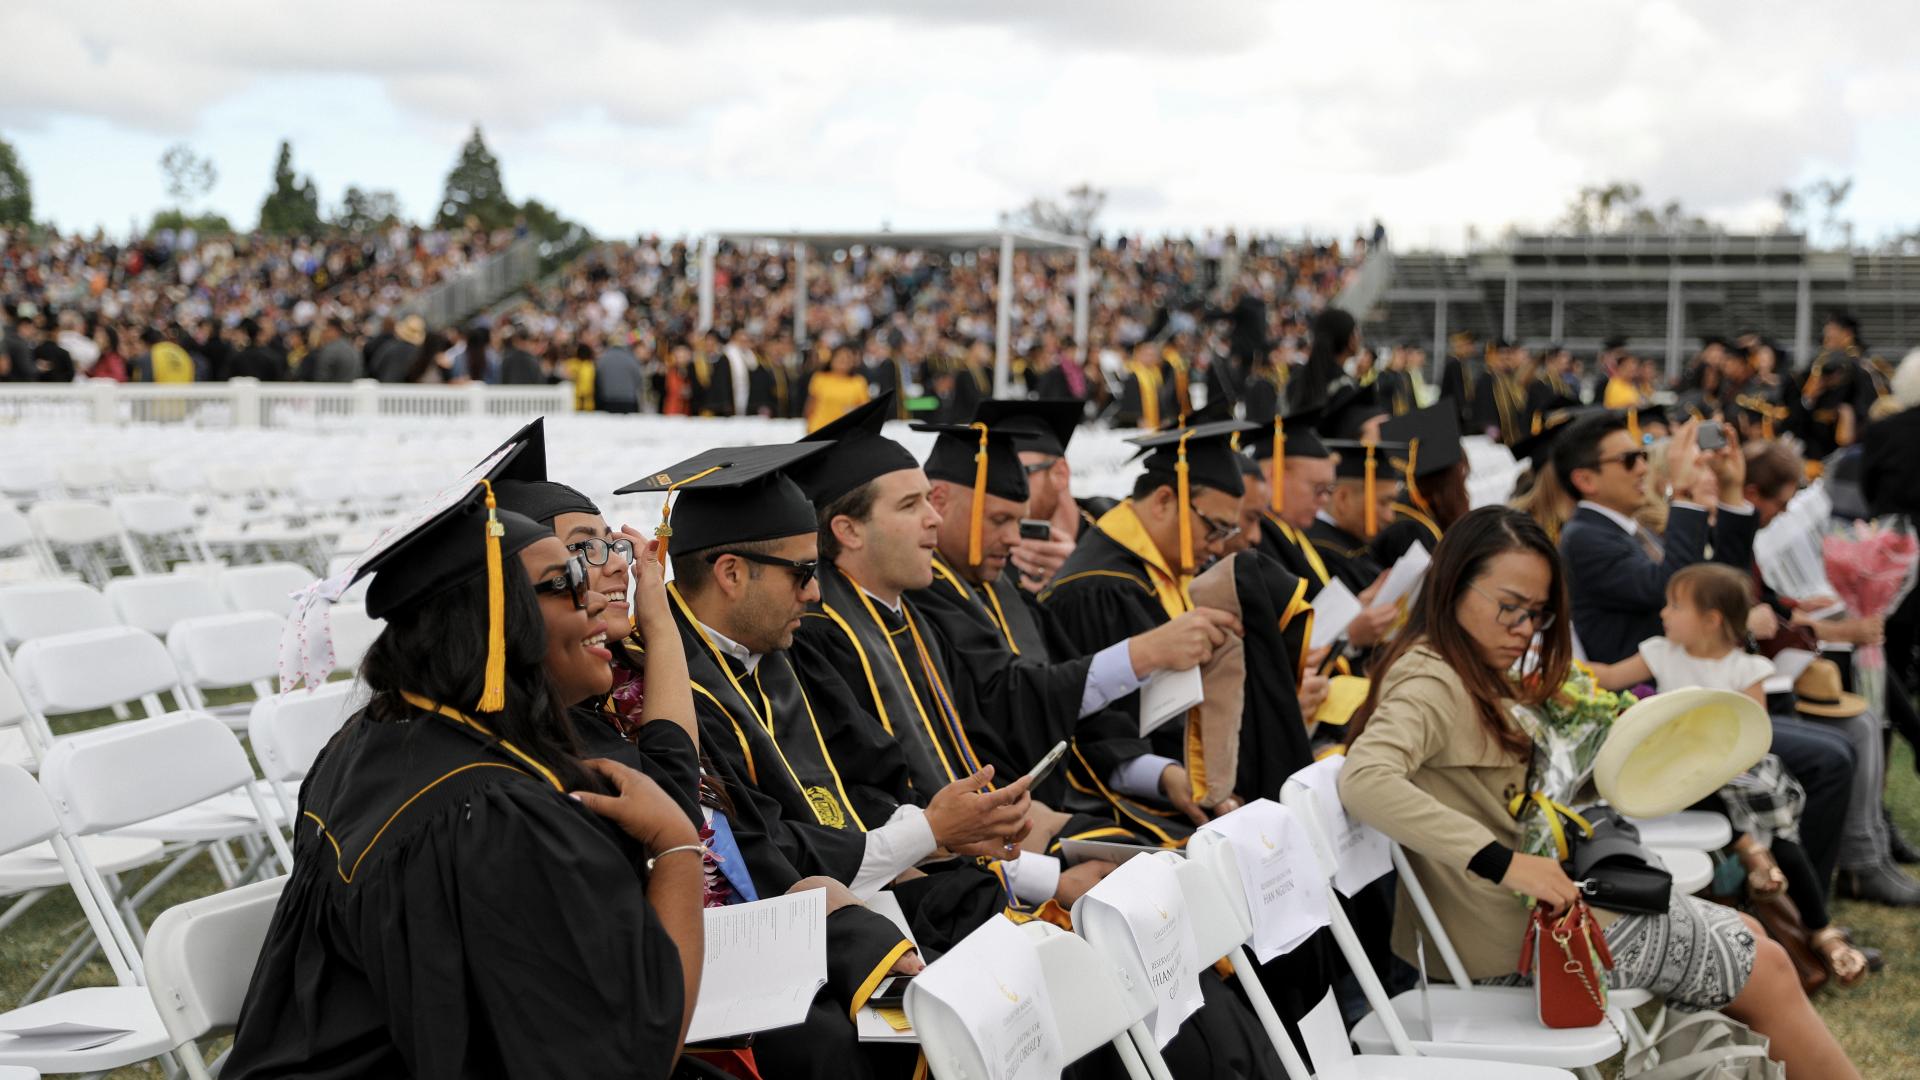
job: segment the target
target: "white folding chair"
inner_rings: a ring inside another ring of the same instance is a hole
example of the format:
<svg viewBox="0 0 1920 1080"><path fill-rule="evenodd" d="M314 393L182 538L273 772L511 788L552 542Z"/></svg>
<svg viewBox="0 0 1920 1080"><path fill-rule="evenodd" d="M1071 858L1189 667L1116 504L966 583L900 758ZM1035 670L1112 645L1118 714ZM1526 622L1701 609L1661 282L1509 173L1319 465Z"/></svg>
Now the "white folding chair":
<svg viewBox="0 0 1920 1080"><path fill-rule="evenodd" d="M334 670L339 671L356 671L374 642L385 629L385 621L367 615L364 602L352 602L344 599L332 607L329 615L334 655ZM368 577L356 583L347 596L357 589L363 596Z"/></svg>
<svg viewBox="0 0 1920 1080"><path fill-rule="evenodd" d="M27 516L5 501L0 499L0 558L0 580L13 581L26 581L53 577L57 572L49 554L43 549Z"/></svg>
<svg viewBox="0 0 1920 1080"><path fill-rule="evenodd" d="M20 646L13 656L14 673L21 695L43 725L45 716L81 713L139 702L150 717L165 711L158 694L171 692L177 701L186 701L174 664L160 640L146 631L118 625L31 639ZM37 733L51 740L51 729Z"/></svg>
<svg viewBox="0 0 1920 1080"><path fill-rule="evenodd" d="M116 977L117 985L74 989L0 1013L0 1069L35 1069L53 1073L95 1073L127 1066L167 1053L173 1043L114 926L119 917L111 904L100 903L81 870L84 855L76 854L39 785L24 770L0 763L0 853L9 854L48 844L57 854L65 884L71 888ZM126 1032L89 1048L85 1038L57 1034L59 1024ZM46 1034L23 1036L17 1032L38 1030Z"/></svg>
<svg viewBox="0 0 1920 1080"><path fill-rule="evenodd" d="M167 644L188 699L188 707L212 712L237 730L245 728L250 702L214 709L207 705L203 691L244 686L252 687L256 700L272 697L279 664L279 644L286 622L280 616L260 611L244 611L235 613L199 616L179 621L167 635Z"/></svg>
<svg viewBox="0 0 1920 1080"><path fill-rule="evenodd" d="M119 625L120 621L111 605L101 593L87 585L69 580L0 586L0 646L10 649L32 639Z"/></svg>
<svg viewBox="0 0 1920 1080"><path fill-rule="evenodd" d="M0 669L0 762L14 765L32 771L37 769L39 753L34 740L29 738L28 729L32 716L7 669Z"/></svg>
<svg viewBox="0 0 1920 1080"><path fill-rule="evenodd" d="M1334 938L1373 1011L1351 1030L1352 1041L1366 1054L1485 1059L1570 1069L1584 1076L1598 1077L1595 1066L1621 1052L1622 1040L1610 1024L1574 1029L1553 1029L1539 1023L1531 989L1474 986L1448 943L1441 951L1454 985L1430 985L1423 994L1418 988L1389 999L1334 890L1329 890L1329 914ZM1298 774L1283 785L1281 802L1305 821L1323 872L1331 882L1340 864L1319 796ZM1346 760L1336 755L1308 767L1337 774ZM1419 1025L1428 1037L1417 1041L1408 1035L1407 1021ZM1437 1039L1432 1036L1444 1028L1453 1039ZM1414 894L1416 909L1424 903L1424 893Z"/></svg>
<svg viewBox="0 0 1920 1080"><path fill-rule="evenodd" d="M60 499L38 502L28 509L28 518L46 549L58 559L63 557L77 574L96 586L104 585L114 569L122 566L140 572L130 544L120 527L119 521L107 506L92 501Z"/></svg>
<svg viewBox="0 0 1920 1080"><path fill-rule="evenodd" d="M195 1040L227 1033L234 1028L286 878L282 876L182 903L160 913L148 933L143 957L148 989L182 1064L193 1080L212 1080Z"/></svg>
<svg viewBox="0 0 1920 1080"><path fill-rule="evenodd" d="M55 474L63 490L69 497L77 499L92 499L109 495L116 487L116 478L111 465L93 458L66 458L55 465Z"/></svg>
<svg viewBox="0 0 1920 1080"><path fill-rule="evenodd" d="M1034 941L1061 1044L1063 1065L1079 1059L1107 1044L1114 1046L1131 1080L1149 1080L1150 1073L1127 1036L1128 1027L1146 1015L1116 989L1109 965L1082 939L1038 920L1021 927ZM947 1005L909 985L903 1004L933 1075L940 1080L992 1076L983 1051L968 1028Z"/></svg>
<svg viewBox="0 0 1920 1080"><path fill-rule="evenodd" d="M248 739L261 772L291 822L295 816L297 786L305 777L321 750L351 715L366 703L367 689L357 681L328 683L312 691L298 690L285 694L262 698L253 704L248 721Z"/></svg>
<svg viewBox="0 0 1920 1080"><path fill-rule="evenodd" d="M1731 843L1733 838L1731 824L1724 815L1714 811L1684 810L1655 819L1628 819L1639 830L1642 843L1649 846L1689 849L1706 852L1718 851Z"/></svg>
<svg viewBox="0 0 1920 1080"><path fill-rule="evenodd" d="M181 498L164 494L129 494L113 497L110 505L130 541L129 547L145 571L154 573L163 572L174 562L212 564L215 560L200 532L197 517L191 505Z"/></svg>
<svg viewBox="0 0 1920 1080"><path fill-rule="evenodd" d="M190 571L117 578L107 584L104 593L121 623L164 637L183 619L224 614L230 610L214 581L204 573Z"/></svg>
<svg viewBox="0 0 1920 1080"><path fill-rule="evenodd" d="M265 611L284 617L291 613L293 603L292 594L305 588L316 580L315 574L304 566L281 562L231 568L221 575L220 582L230 607L236 611Z"/></svg>

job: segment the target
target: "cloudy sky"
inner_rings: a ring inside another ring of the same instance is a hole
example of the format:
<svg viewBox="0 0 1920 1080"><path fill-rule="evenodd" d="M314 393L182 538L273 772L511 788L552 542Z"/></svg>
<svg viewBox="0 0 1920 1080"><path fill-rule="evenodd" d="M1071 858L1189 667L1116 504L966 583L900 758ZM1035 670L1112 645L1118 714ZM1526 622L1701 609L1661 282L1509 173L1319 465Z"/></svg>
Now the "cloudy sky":
<svg viewBox="0 0 1920 1080"><path fill-rule="evenodd" d="M1856 179L1848 210L1865 238L1919 226L1920 4L1780 3L1773 0L1343 0L1319 5L1236 0L774 0L662 4L607 0L331 0L328 4L5 0L0 14L0 129L31 171L38 217L121 232L168 201L157 162L166 145L183 140L213 159L221 176L206 205L244 226L255 221L282 137L331 207L349 183L395 191L409 216L430 216L461 140L477 121L502 163L510 196L541 198L604 235L730 228L969 228L992 223L999 211L1086 180L1110 192L1108 227L1183 232L1219 225L1342 233L1380 217L1405 244L1459 246L1467 229L1548 223L1580 185L1621 178L1736 226L1770 226L1776 189L1832 175Z"/></svg>

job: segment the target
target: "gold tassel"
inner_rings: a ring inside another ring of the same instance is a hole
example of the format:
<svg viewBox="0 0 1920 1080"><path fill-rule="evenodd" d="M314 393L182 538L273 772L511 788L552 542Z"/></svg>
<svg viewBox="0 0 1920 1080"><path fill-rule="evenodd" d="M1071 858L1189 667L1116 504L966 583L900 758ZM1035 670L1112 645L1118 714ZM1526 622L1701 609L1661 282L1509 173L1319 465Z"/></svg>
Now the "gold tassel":
<svg viewBox="0 0 1920 1080"><path fill-rule="evenodd" d="M1638 408L1628 408L1627 413L1627 431L1636 446L1642 445L1643 440L1638 421Z"/></svg>
<svg viewBox="0 0 1920 1080"><path fill-rule="evenodd" d="M988 451L989 429L985 423L975 422L969 426L979 431L979 444L976 456L976 467L972 490L972 503L970 512L968 558L970 566L977 566L982 562L983 516L988 474Z"/></svg>
<svg viewBox="0 0 1920 1080"><path fill-rule="evenodd" d="M1414 438L1409 440L1409 449L1405 464L1404 473L1410 499L1417 508L1430 517L1434 515L1417 483L1417 453L1420 439Z"/></svg>
<svg viewBox="0 0 1920 1080"><path fill-rule="evenodd" d="M656 539L660 541L657 553L657 561L664 568L668 560L670 539L672 534L670 519L674 493L682 486L728 467L729 463L723 463L709 468L679 481L670 483L665 490L661 521L655 532ZM665 473L655 479L665 479Z"/></svg>
<svg viewBox="0 0 1920 1080"><path fill-rule="evenodd" d="M1194 568L1192 526L1191 517L1192 512L1187 443L1194 433L1191 429L1182 435L1178 444L1178 456L1176 466L1177 494L1180 500L1179 517L1179 538L1182 574L1191 574Z"/></svg>
<svg viewBox="0 0 1920 1080"><path fill-rule="evenodd" d="M488 593L487 653L482 693L476 707L479 711L496 713L505 709L505 675L506 653L504 620L503 545L504 527L498 519L496 498L490 481L484 479L480 481L485 490L486 524L486 566Z"/></svg>
<svg viewBox="0 0 1920 1080"><path fill-rule="evenodd" d="M1375 502L1376 480L1376 454L1374 444L1367 444L1366 452L1363 496L1365 500L1364 513L1364 529L1366 538L1372 538L1377 531L1377 518Z"/></svg>
<svg viewBox="0 0 1920 1080"><path fill-rule="evenodd" d="M1543 425L1543 418L1542 413L1536 411L1533 415L1531 423L1531 434L1536 436L1541 433Z"/></svg>
<svg viewBox="0 0 1920 1080"><path fill-rule="evenodd" d="M1285 438L1282 418L1277 413L1273 421L1274 426L1271 476L1270 480L1271 498L1271 509L1277 514L1284 510L1284 470Z"/></svg>

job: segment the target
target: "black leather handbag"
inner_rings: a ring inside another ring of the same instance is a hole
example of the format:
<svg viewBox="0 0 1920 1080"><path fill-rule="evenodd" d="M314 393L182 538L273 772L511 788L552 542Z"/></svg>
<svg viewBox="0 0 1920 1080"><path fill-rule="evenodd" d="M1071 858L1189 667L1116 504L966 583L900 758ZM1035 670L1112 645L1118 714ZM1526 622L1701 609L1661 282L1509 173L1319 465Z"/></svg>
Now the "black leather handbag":
<svg viewBox="0 0 1920 1080"><path fill-rule="evenodd" d="M1591 836L1577 829L1568 830L1570 853L1564 867L1591 906L1625 914L1669 915L1673 876L1655 862L1650 852L1641 844L1638 829L1609 807L1596 806L1583 809L1580 814L1594 827Z"/></svg>

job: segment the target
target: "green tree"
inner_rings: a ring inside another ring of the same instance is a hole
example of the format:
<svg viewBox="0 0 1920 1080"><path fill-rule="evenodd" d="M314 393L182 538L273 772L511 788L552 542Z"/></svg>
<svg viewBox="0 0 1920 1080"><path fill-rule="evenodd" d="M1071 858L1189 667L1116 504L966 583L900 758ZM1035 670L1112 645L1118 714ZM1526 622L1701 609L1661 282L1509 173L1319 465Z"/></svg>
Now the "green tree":
<svg viewBox="0 0 1920 1080"><path fill-rule="evenodd" d="M333 225L347 232L365 232L384 227L403 220L400 202L391 190L366 190L350 185L345 192L340 206L333 216Z"/></svg>
<svg viewBox="0 0 1920 1080"><path fill-rule="evenodd" d="M11 225L25 226L32 224L32 204L30 180L12 145L0 138L0 226Z"/></svg>
<svg viewBox="0 0 1920 1080"><path fill-rule="evenodd" d="M520 208L520 214L524 219L529 231L543 240L552 242L564 239L577 227L567 220L556 210L530 197Z"/></svg>
<svg viewBox="0 0 1920 1080"><path fill-rule="evenodd" d="M169 209L156 212L152 220L150 231L165 229L179 230L190 227L202 237L233 234L235 230L224 216L213 212L193 214L177 209Z"/></svg>
<svg viewBox="0 0 1920 1080"><path fill-rule="evenodd" d="M1018 210L1001 214L1002 224L1015 227L1026 227L1064 235L1090 237L1108 198L1107 192L1084 182L1066 191L1064 200L1036 196Z"/></svg>
<svg viewBox="0 0 1920 1080"><path fill-rule="evenodd" d="M486 146L480 128L476 125L447 178L441 203L435 217L437 227L453 227L465 224L470 216L485 230L513 225L520 211L506 195L497 160Z"/></svg>
<svg viewBox="0 0 1920 1080"><path fill-rule="evenodd" d="M183 213L187 206L208 194L217 180L217 170L209 158L199 157L187 143L176 143L165 151L160 160L168 191Z"/></svg>
<svg viewBox="0 0 1920 1080"><path fill-rule="evenodd" d="M264 200L260 212L259 228L262 232L278 235L306 235L318 232L324 226L319 209L319 197L311 179L298 177L293 170L290 142L283 140L280 145L273 178L273 187Z"/></svg>

